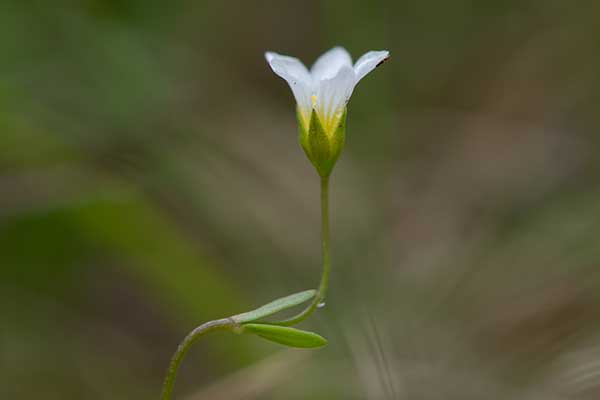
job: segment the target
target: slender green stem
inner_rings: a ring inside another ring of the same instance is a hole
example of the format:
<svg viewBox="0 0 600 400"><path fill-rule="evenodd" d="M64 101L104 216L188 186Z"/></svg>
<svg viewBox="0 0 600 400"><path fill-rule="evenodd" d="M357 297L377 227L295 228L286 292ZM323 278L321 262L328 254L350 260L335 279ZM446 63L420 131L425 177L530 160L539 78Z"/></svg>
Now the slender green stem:
<svg viewBox="0 0 600 400"><path fill-rule="evenodd" d="M329 283L329 279L331 268L330 234L329 211L329 176L321 177L321 219L322 241L322 260L323 266L320 284L316 295L311 304L298 314L286 320L275 322L272 324L287 326L291 326L303 321L315 311L325 298Z"/></svg>
<svg viewBox="0 0 600 400"><path fill-rule="evenodd" d="M177 372L189 348L201 337L207 333L215 330L224 329L228 329L233 330L239 326L230 318L226 318L208 322L195 328L192 332L190 332L180 344L177 349L171 360L163 386L161 400L171 400L174 385Z"/></svg>
<svg viewBox="0 0 600 400"><path fill-rule="evenodd" d="M321 177L321 182L322 254L323 267L321 279L318 290L311 304L298 314L290 319L271 323L275 325L292 326L304 320L313 313L324 300L329 284L329 278L331 267L330 242L329 209L329 181L328 177ZM161 400L171 400L176 376L179 368L186 354L191 346L201 337L207 333L212 331L222 329L235 330L241 327L231 318L226 318L208 322L196 328L186 336L179 346L172 358L163 386Z"/></svg>
<svg viewBox="0 0 600 400"><path fill-rule="evenodd" d="M322 238L322 252L323 268L322 275L317 297L319 297L320 301L324 300L329 284L329 280L331 268L331 252L330 248L331 246L329 212L329 177L321 178L321 216Z"/></svg>

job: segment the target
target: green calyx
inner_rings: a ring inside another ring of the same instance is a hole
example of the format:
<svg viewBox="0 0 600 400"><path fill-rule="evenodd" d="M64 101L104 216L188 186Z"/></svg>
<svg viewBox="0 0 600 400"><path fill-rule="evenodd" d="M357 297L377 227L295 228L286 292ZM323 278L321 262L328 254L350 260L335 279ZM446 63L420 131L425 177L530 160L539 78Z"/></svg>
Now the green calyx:
<svg viewBox="0 0 600 400"><path fill-rule="evenodd" d="M307 156L316 169L320 176L324 178L329 176L339 157L344 146L345 141L346 119L347 109L345 108L342 115L339 119L334 128L326 131L316 112L312 111L308 128L307 130L299 111L298 114L299 136L299 141Z"/></svg>

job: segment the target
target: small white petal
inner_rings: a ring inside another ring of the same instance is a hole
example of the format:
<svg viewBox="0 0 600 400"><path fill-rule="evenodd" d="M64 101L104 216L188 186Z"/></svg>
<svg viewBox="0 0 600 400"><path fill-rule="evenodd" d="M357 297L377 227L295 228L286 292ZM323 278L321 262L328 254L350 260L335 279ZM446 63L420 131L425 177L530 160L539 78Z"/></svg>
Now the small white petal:
<svg viewBox="0 0 600 400"><path fill-rule="evenodd" d="M312 106L311 100L312 90L312 80L309 72L302 62L296 58L282 55L272 52L266 52L265 57L273 71L279 76L287 81L293 93L298 105L303 112L308 112Z"/></svg>
<svg viewBox="0 0 600 400"><path fill-rule="evenodd" d="M355 74L356 72L357 82L382 63L389 58L389 51L371 51L366 53L358 59L354 66Z"/></svg>
<svg viewBox="0 0 600 400"><path fill-rule="evenodd" d="M356 83L356 76L354 70L351 66L342 66L334 77L320 81L317 91L315 108L325 129L329 130L333 128L338 119L341 115L352 93Z"/></svg>
<svg viewBox="0 0 600 400"><path fill-rule="evenodd" d="M315 62L311 68L311 74L314 82L316 83L321 80L326 79L330 79L336 76L340 69L344 66L352 66L352 60L350 55L343 47L334 47L320 56Z"/></svg>

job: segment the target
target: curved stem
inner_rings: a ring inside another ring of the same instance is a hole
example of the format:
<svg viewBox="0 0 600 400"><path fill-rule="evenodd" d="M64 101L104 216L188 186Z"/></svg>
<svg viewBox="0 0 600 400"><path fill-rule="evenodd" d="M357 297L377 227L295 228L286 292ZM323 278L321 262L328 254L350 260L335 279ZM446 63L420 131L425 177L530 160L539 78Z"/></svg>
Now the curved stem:
<svg viewBox="0 0 600 400"><path fill-rule="evenodd" d="M173 389L177 372L188 350L200 337L209 332L220 329L235 329L238 325L230 318L223 319L210 321L199 326L189 333L180 344L177 349L171 360L163 386L161 400L171 400Z"/></svg>
<svg viewBox="0 0 600 400"><path fill-rule="evenodd" d="M282 321L270 323L276 325L291 326L303 321L315 311L324 299L329 285L329 278L331 267L330 242L329 209L329 177L321 177L321 218L322 240L322 257L323 267L320 284L316 294L311 304L294 317ZM163 385L161 400L171 400L176 376L179 368L185 356L189 349L200 337L209 332L220 329L236 330L241 327L231 318L226 318L208 322L199 326L189 333L180 344L172 358Z"/></svg>
<svg viewBox="0 0 600 400"><path fill-rule="evenodd" d="M331 268L330 234L329 213L329 176L321 177L321 219L322 241L322 260L323 266L320 284L317 292L311 304L298 314L288 319L282 321L274 322L271 324L286 326L291 326L303 321L315 311L325 298L329 283L329 279Z"/></svg>

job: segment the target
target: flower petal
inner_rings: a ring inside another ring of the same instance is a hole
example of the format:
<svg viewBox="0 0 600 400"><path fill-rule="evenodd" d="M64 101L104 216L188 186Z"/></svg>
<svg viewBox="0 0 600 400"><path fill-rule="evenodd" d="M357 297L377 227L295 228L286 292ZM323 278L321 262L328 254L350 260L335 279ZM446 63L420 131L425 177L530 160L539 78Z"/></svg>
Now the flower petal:
<svg viewBox="0 0 600 400"><path fill-rule="evenodd" d="M389 58L389 51L369 51L359 58L355 64L354 67L357 79L357 82L382 63Z"/></svg>
<svg viewBox="0 0 600 400"><path fill-rule="evenodd" d="M331 49L320 56L316 61L311 68L311 74L314 82L316 83L321 80L326 79L330 79L336 76L340 69L344 66L352 66L352 60L350 54L343 48L338 46Z"/></svg>
<svg viewBox="0 0 600 400"><path fill-rule="evenodd" d="M321 80L317 89L315 108L326 131L332 129L337 121L341 116L346 105L351 95L356 84L356 78L354 70L351 66L345 65L341 67L336 75L330 79Z"/></svg>
<svg viewBox="0 0 600 400"><path fill-rule="evenodd" d="M303 111L308 112L312 106L311 100L312 90L312 80L309 72L302 62L296 58L282 55L272 52L266 52L265 57L273 71L279 76L287 81L293 93L298 105Z"/></svg>

